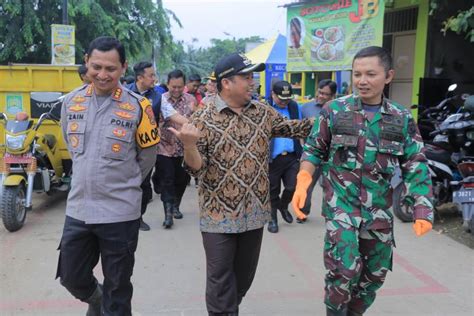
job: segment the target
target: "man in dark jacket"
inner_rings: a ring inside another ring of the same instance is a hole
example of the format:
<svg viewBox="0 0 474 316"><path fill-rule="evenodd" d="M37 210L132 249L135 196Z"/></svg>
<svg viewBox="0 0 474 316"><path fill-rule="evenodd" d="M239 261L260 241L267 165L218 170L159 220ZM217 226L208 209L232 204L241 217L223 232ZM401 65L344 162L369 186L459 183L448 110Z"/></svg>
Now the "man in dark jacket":
<svg viewBox="0 0 474 316"><path fill-rule="evenodd" d="M152 105L153 112L158 123L161 107L161 94L154 89L155 85L156 75L152 63L148 62L139 62L133 66L135 77L135 82L131 83L128 87L130 90L149 99L149 100ZM150 230L150 226L142 220L146 211L147 205L153 197L153 192L150 181L151 175L151 171L146 177L141 185L142 193L141 211L142 217L140 220L140 230L145 231Z"/></svg>
<svg viewBox="0 0 474 316"><path fill-rule="evenodd" d="M270 233L277 233L279 229L277 217L277 210L279 210L283 219L288 223L293 223L293 218L291 214L288 210L288 206L291 201L296 185L296 177L299 167L299 160L302 150L299 139L295 138L282 138L278 137L272 139L270 146L269 180L270 184L271 219L267 228ZM273 107L284 117L291 119L300 119L300 115L297 103L292 98L292 89L290 84L286 81L279 81L274 83L272 90L272 95ZM281 184L282 180L285 188L281 194Z"/></svg>

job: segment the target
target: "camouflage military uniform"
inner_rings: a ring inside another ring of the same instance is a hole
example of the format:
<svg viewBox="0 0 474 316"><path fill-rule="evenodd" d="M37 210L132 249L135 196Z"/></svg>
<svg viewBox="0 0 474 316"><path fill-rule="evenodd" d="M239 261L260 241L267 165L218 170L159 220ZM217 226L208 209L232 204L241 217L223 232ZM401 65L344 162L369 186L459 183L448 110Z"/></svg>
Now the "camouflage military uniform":
<svg viewBox="0 0 474 316"><path fill-rule="evenodd" d="M338 310L348 307L355 312L362 313L372 304L375 298L375 291L383 285L387 271L392 269L392 246L394 246L392 204L392 191L390 181L396 167L401 167L404 181L408 191L408 202L414 206L414 218L432 221L433 217L431 197L431 181L423 148L423 143L411 114L402 106L384 98L380 111L370 121L358 97L352 95L334 101L324 107L306 142L302 159L310 162L317 166L324 161L328 161L323 166L323 186L324 190L322 212L326 220L326 234L324 252L325 265L327 270L325 303L330 309Z"/></svg>

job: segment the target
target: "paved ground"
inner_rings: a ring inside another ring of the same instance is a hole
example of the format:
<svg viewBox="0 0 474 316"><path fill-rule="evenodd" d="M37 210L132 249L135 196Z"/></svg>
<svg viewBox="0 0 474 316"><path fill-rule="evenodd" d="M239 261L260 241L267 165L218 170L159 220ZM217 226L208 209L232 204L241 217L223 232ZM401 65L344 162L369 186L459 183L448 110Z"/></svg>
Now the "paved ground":
<svg viewBox="0 0 474 316"><path fill-rule="evenodd" d="M396 231L397 246L394 258L394 270L389 276L375 303L365 315L474 315L474 251L437 232L422 238L416 238L412 232L410 225L397 222ZM145 219L152 227L151 231L141 233L133 279L135 290L133 301L134 315L207 315L204 300L205 274L205 258L198 229L196 189L189 187L183 205L184 219L178 220L172 230L162 230L163 211L158 197L150 204ZM44 195L35 197L35 210L28 214L27 222L22 230L11 234L0 226L0 315L85 315L85 305L75 300L54 280L57 256L56 248L59 242L64 218L65 197L60 195L49 197ZM254 284L241 305L241 315L324 315L325 308L322 302L324 268L322 264L323 227L320 215L312 214L307 224L281 224L279 234L265 233L259 266ZM316 192L313 205L319 205L320 191ZM95 269L100 279L100 269Z"/></svg>

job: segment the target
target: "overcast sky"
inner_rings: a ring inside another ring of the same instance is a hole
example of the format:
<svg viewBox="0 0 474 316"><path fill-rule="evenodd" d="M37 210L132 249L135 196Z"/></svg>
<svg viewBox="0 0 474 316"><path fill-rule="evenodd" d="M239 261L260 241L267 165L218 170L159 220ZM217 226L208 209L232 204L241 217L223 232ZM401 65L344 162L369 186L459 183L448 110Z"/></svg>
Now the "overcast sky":
<svg viewBox="0 0 474 316"><path fill-rule="evenodd" d="M164 7L173 11L182 23L183 28L181 28L175 23L172 24L172 32L174 37L179 40L183 40L187 43L191 43L192 38L197 38L198 42L193 45L196 47L209 46L211 38L225 39L234 37L239 38L249 37L254 35L258 35L266 39L274 38L278 33L286 35L286 9L278 6L292 2L291 0L163 0Z"/></svg>

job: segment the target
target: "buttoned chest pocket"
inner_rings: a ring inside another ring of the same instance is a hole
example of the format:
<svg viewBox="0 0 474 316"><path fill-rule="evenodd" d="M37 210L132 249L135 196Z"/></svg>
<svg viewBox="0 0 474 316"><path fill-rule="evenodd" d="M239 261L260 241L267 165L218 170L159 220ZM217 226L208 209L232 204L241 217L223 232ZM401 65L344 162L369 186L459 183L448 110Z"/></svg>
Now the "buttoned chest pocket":
<svg viewBox="0 0 474 316"><path fill-rule="evenodd" d="M125 160L132 146L133 134L132 130L124 127L118 126L108 126L105 131L105 143L102 149L102 157L117 160Z"/></svg>
<svg viewBox="0 0 474 316"><path fill-rule="evenodd" d="M330 158L330 162L335 166L351 170L355 169L356 165L357 150L358 140L359 137L356 135L334 135L331 141Z"/></svg>
<svg viewBox="0 0 474 316"><path fill-rule="evenodd" d="M399 159L404 155L404 150L403 143L381 139L377 151L376 164L377 170L383 173L387 173L391 174L394 172L395 168L399 166Z"/></svg>
<svg viewBox="0 0 474 316"><path fill-rule="evenodd" d="M68 148L71 153L75 153L80 154L84 152L84 143L85 137L86 121L68 121L67 124L67 130L66 134L67 136Z"/></svg>

